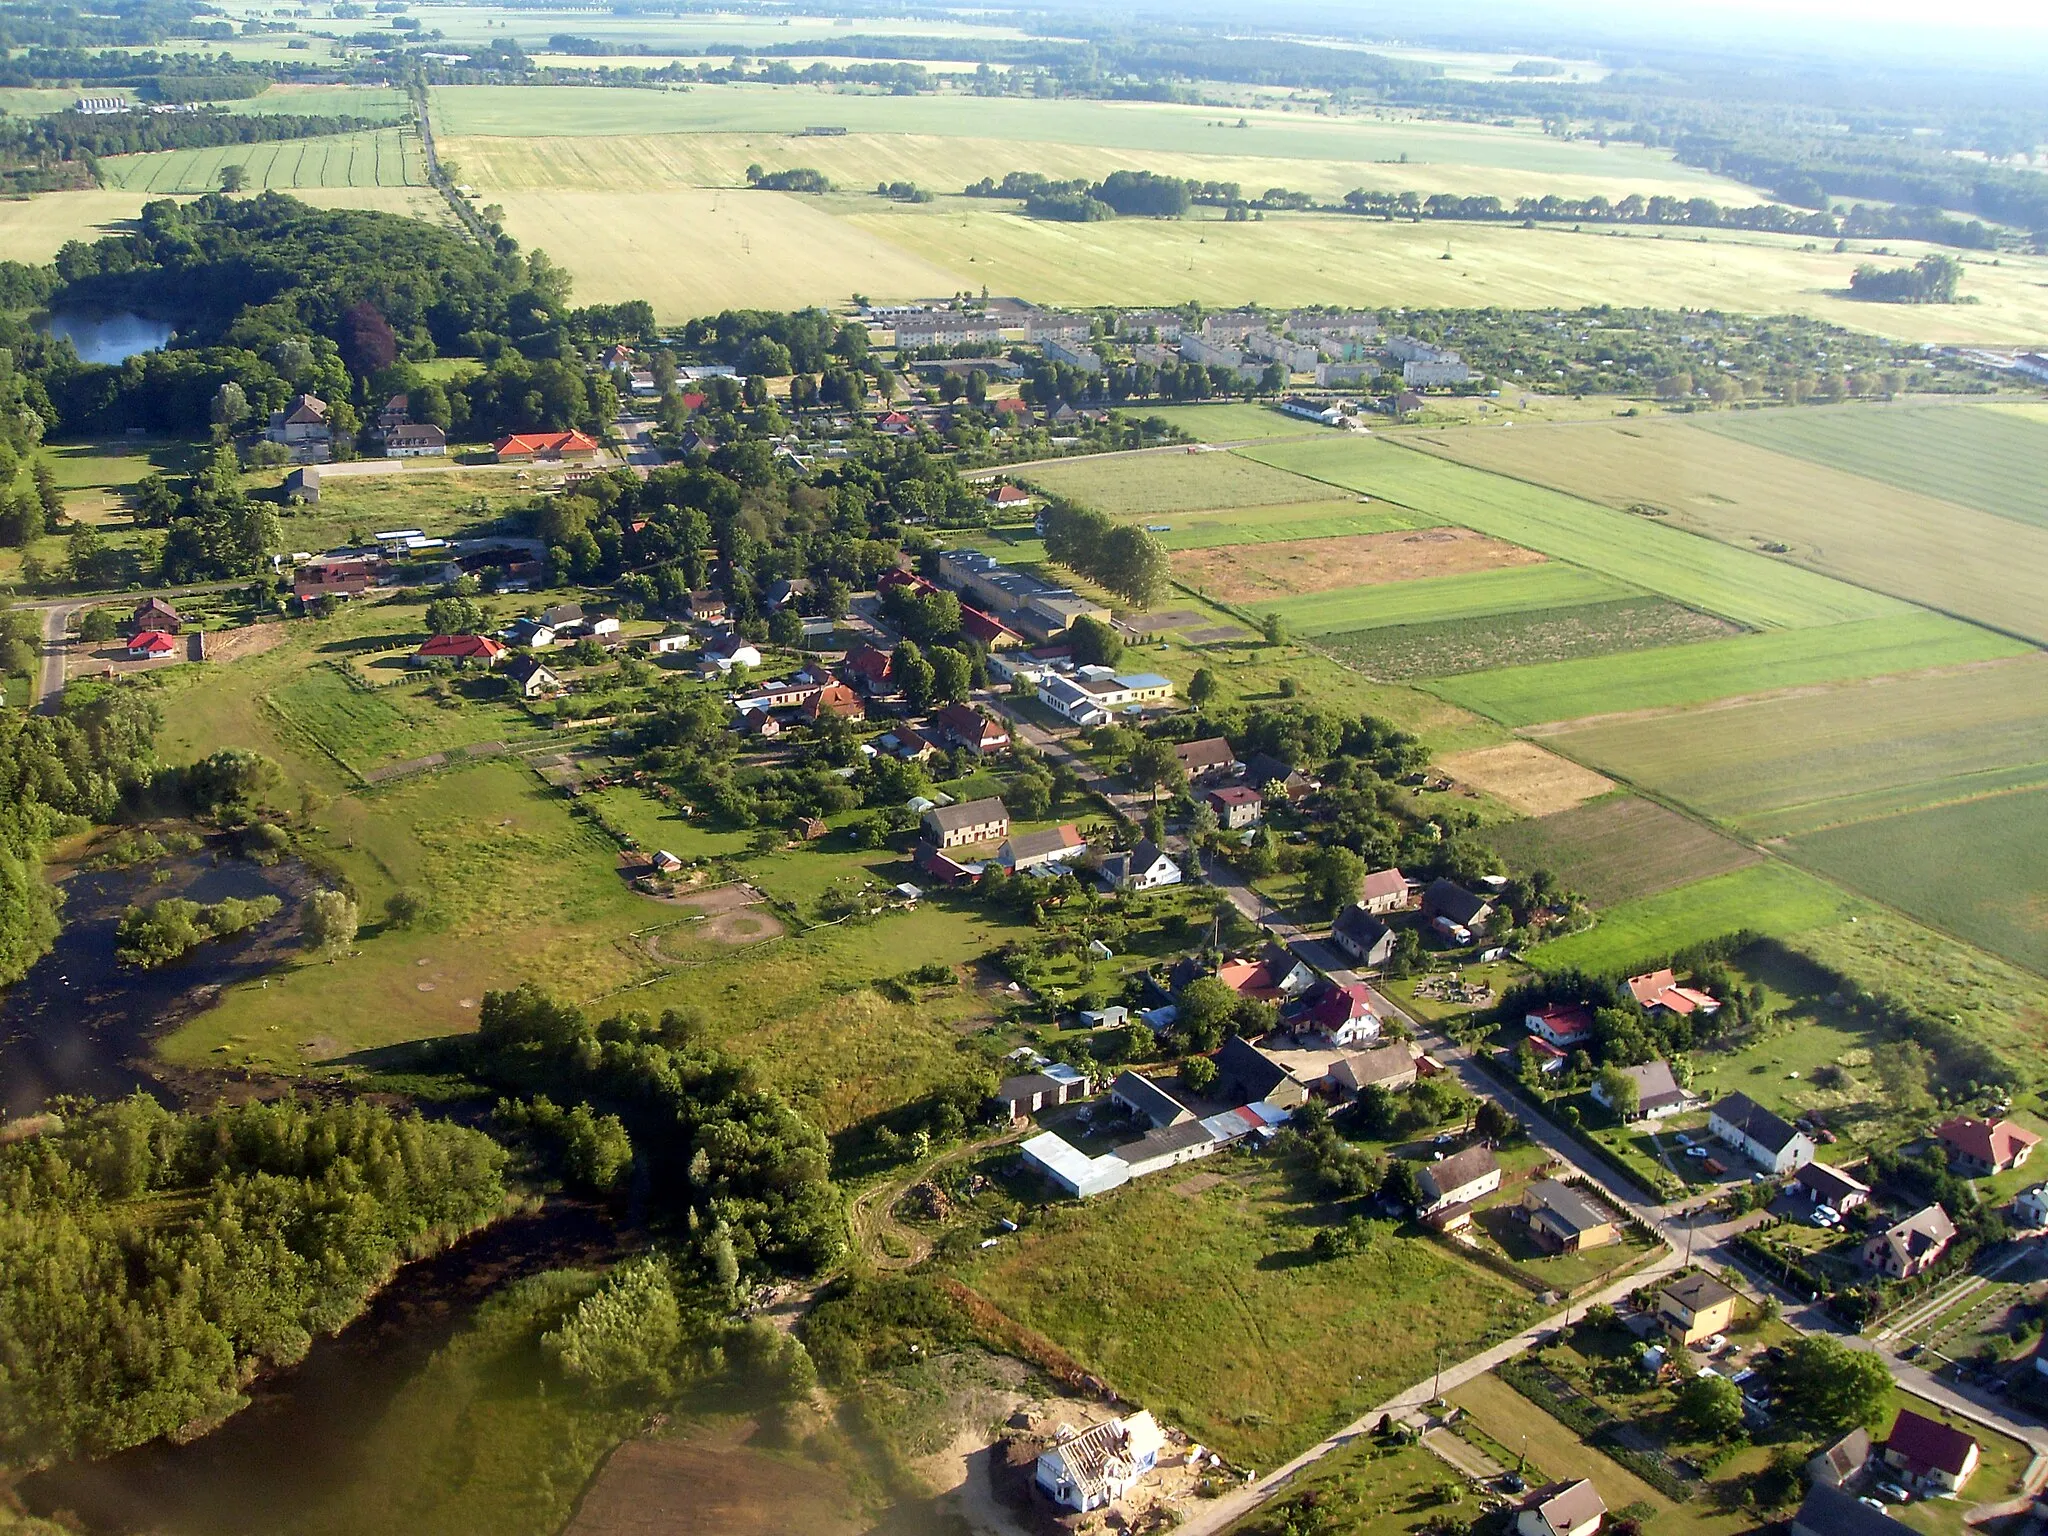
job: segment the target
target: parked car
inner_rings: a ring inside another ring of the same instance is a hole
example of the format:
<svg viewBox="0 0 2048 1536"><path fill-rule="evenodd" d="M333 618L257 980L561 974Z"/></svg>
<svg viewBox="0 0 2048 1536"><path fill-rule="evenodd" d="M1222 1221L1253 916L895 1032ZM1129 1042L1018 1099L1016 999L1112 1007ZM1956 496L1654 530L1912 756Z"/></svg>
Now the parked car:
<svg viewBox="0 0 2048 1536"><path fill-rule="evenodd" d="M1880 1500L1866 1496L1858 1498L1859 1503L1882 1513L1886 1507Z"/></svg>
<svg viewBox="0 0 2048 1536"><path fill-rule="evenodd" d="M1685 1155L1689 1158L1703 1160L1710 1156L1705 1148L1694 1146L1688 1146L1685 1151Z"/></svg>
<svg viewBox="0 0 2048 1536"><path fill-rule="evenodd" d="M1827 1207L1817 1207L1809 1214L1808 1221L1817 1228L1830 1229L1839 1225L1840 1217Z"/></svg>
<svg viewBox="0 0 2048 1536"><path fill-rule="evenodd" d="M1695 1347L1710 1356L1718 1354L1727 1347L1728 1341L1725 1335L1716 1334Z"/></svg>
<svg viewBox="0 0 2048 1536"><path fill-rule="evenodd" d="M1904 1487L1896 1483L1885 1482L1877 1485L1876 1492L1889 1502L1900 1504L1910 1503L1913 1495Z"/></svg>
<svg viewBox="0 0 2048 1536"><path fill-rule="evenodd" d="M1508 1472L1499 1479L1500 1487L1506 1492L1513 1494L1525 1493L1527 1485L1525 1479L1519 1474L1512 1472Z"/></svg>

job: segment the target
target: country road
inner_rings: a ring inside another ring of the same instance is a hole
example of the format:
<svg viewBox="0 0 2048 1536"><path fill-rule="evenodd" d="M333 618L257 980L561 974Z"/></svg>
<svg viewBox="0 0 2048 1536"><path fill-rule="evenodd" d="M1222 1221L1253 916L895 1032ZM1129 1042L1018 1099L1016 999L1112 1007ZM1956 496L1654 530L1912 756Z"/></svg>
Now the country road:
<svg viewBox="0 0 2048 1536"><path fill-rule="evenodd" d="M9 607L43 614L41 651L32 709L42 713L53 713L65 688L68 648L65 638L73 615L86 608L101 606L132 606L151 596L169 598L233 589L248 584L247 580L214 582L151 589L76 595L58 598L14 602Z"/></svg>

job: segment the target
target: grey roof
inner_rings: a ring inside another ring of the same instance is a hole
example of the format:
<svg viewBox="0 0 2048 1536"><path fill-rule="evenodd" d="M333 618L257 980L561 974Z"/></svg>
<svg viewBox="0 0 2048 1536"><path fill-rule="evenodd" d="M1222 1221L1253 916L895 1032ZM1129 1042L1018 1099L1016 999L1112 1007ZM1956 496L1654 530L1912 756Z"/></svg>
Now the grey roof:
<svg viewBox="0 0 2048 1536"><path fill-rule="evenodd" d="M1535 1510L1550 1528L1560 1532L1573 1530L1604 1515L1607 1507L1590 1479L1580 1479L1574 1482L1550 1484L1532 1491L1523 1506Z"/></svg>
<svg viewBox="0 0 2048 1536"><path fill-rule="evenodd" d="M1066 1084L1039 1072L1003 1078L995 1098L1006 1103L1011 1103L1026 1099L1035 1094L1058 1093Z"/></svg>
<svg viewBox="0 0 2048 1536"><path fill-rule="evenodd" d="M1135 1164L1214 1140L1213 1135L1201 1121L1192 1120L1151 1130L1136 1140L1115 1149L1113 1154L1129 1164Z"/></svg>
<svg viewBox="0 0 2048 1536"><path fill-rule="evenodd" d="M1736 1292L1714 1277L1702 1271L1682 1278L1664 1287L1660 1295L1666 1296L1695 1313L1721 1302L1736 1298Z"/></svg>
<svg viewBox="0 0 2048 1536"><path fill-rule="evenodd" d="M1838 1199L1847 1194L1860 1193L1867 1196L1870 1192L1870 1187L1838 1168L1816 1161L1801 1166L1795 1176L1796 1182L1816 1192L1827 1200Z"/></svg>
<svg viewBox="0 0 2048 1536"><path fill-rule="evenodd" d="M1179 744L1173 750L1185 770L1196 773L1211 769L1230 765L1236 761L1234 752L1226 738L1220 736Z"/></svg>
<svg viewBox="0 0 2048 1536"><path fill-rule="evenodd" d="M1476 1145L1445 1157L1440 1161L1422 1166L1419 1173L1439 1195L1447 1194L1499 1168L1491 1148L1484 1145Z"/></svg>
<svg viewBox="0 0 2048 1536"><path fill-rule="evenodd" d="M1792 1531L1798 1536L1906 1536L1910 1528L1880 1510L1874 1510L1849 1493L1823 1485L1811 1487L1792 1522Z"/></svg>
<svg viewBox="0 0 2048 1536"><path fill-rule="evenodd" d="M555 675L537 658L529 657L515 657L507 664L507 673L514 681L522 684L543 673L551 678Z"/></svg>
<svg viewBox="0 0 2048 1536"><path fill-rule="evenodd" d="M1425 895L1424 904L1432 914L1445 917L1458 924L1469 926L1490 909L1490 903L1485 899L1465 889L1447 878L1439 878L1431 884Z"/></svg>
<svg viewBox="0 0 2048 1536"><path fill-rule="evenodd" d="M1193 1117L1193 1112L1151 1079L1137 1072L1125 1070L1110 1085L1110 1094L1136 1107L1137 1112L1156 1122L1168 1125Z"/></svg>
<svg viewBox="0 0 2048 1536"><path fill-rule="evenodd" d="M1340 935L1351 940L1360 951L1369 953L1389 932L1389 926L1360 905L1354 904L1343 909L1333 924L1332 935Z"/></svg>
<svg viewBox="0 0 2048 1536"><path fill-rule="evenodd" d="M999 820L1007 822L1009 814L999 796L980 799L935 808L925 813L925 818L944 832L957 831Z"/></svg>
<svg viewBox="0 0 2048 1536"><path fill-rule="evenodd" d="M1582 1233L1595 1227L1613 1224L1617 1219L1612 1212L1566 1183L1551 1178L1531 1182L1526 1188L1527 1193L1537 1197L1544 1208L1576 1232Z"/></svg>
<svg viewBox="0 0 2048 1536"><path fill-rule="evenodd" d="M1078 858L1086 849L1086 843L1069 823L1058 827L1014 835L1003 846L1012 862L1026 862L1061 853Z"/></svg>
<svg viewBox="0 0 2048 1536"><path fill-rule="evenodd" d="M1332 1066L1329 1075L1350 1088L1359 1088L1417 1074L1417 1061L1405 1041L1393 1041L1368 1050L1347 1054Z"/></svg>
<svg viewBox="0 0 2048 1536"><path fill-rule="evenodd" d="M1739 1129L1747 1136L1774 1154L1782 1151L1801 1132L1781 1117L1738 1092L1728 1096L1714 1105L1711 1115Z"/></svg>
<svg viewBox="0 0 2048 1536"><path fill-rule="evenodd" d="M1686 1097L1669 1063L1663 1060L1656 1060L1641 1065L1625 1067L1619 1069L1636 1083L1638 1091L1638 1108L1645 1111L1669 1103L1681 1101Z"/></svg>
<svg viewBox="0 0 2048 1536"><path fill-rule="evenodd" d="M1214 1057L1219 1073L1219 1082L1232 1085L1248 1102L1262 1101L1278 1088L1294 1080L1285 1068L1240 1036L1231 1036Z"/></svg>

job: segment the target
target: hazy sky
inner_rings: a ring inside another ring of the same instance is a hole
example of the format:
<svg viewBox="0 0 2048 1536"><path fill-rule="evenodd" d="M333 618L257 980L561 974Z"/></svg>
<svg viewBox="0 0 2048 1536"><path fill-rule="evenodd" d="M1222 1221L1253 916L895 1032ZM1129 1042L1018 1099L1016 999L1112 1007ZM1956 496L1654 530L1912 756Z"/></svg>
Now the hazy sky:
<svg viewBox="0 0 2048 1536"><path fill-rule="evenodd" d="M1566 7L1613 22L1630 20L1691 30L1719 22L1757 22L1796 27L1801 23L1879 24L1949 32L1960 29L2048 34L2048 5L2041 0L1964 0L1931 9L1921 0L1655 0L1647 7L1637 0L1567 0Z"/></svg>

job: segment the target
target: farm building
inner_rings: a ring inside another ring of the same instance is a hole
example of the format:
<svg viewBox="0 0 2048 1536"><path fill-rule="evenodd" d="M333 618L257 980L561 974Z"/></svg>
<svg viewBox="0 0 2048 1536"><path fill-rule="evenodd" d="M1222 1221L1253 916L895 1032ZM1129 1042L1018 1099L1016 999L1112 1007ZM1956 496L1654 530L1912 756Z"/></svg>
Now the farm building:
<svg viewBox="0 0 2048 1536"><path fill-rule="evenodd" d="M1191 782L1205 783L1233 775L1239 771L1240 765L1227 739L1218 736L1176 745L1173 750L1182 770Z"/></svg>
<svg viewBox="0 0 2048 1536"><path fill-rule="evenodd" d="M1365 1087L1376 1086L1395 1091L1411 1086L1418 1080L1419 1064L1408 1043L1395 1041L1364 1051L1346 1054L1333 1064L1325 1080L1341 1093L1354 1096Z"/></svg>
<svg viewBox="0 0 2048 1536"><path fill-rule="evenodd" d="M1418 1168L1417 1179L1423 1198L1417 1214L1432 1215L1456 1206L1468 1205L1501 1187L1501 1170L1491 1148L1479 1144Z"/></svg>
<svg viewBox="0 0 2048 1536"><path fill-rule="evenodd" d="M924 813L923 822L926 834L939 848L946 849L995 841L1009 836L1010 815L999 797L989 797L947 806L935 806Z"/></svg>
<svg viewBox="0 0 2048 1536"><path fill-rule="evenodd" d="M1013 874L1060 865L1069 865L1087 851L1087 841L1072 824L1064 824L1044 831L1014 835L1005 841L995 856L995 862Z"/></svg>
<svg viewBox="0 0 2048 1536"><path fill-rule="evenodd" d="M1155 1128L1162 1128L1194 1120L1194 1113L1151 1079L1135 1071L1124 1070L1110 1084L1109 1097L1112 1102Z"/></svg>
<svg viewBox="0 0 2048 1536"><path fill-rule="evenodd" d="M170 635L178 634L184 621L178 610L167 600L157 597L150 597L138 605L131 616L131 628L137 633L154 630Z"/></svg>
<svg viewBox="0 0 2048 1536"><path fill-rule="evenodd" d="M1396 867L1369 872L1363 882L1358 904L1368 912L1376 916L1404 909L1408 904L1410 897L1408 881L1400 869Z"/></svg>
<svg viewBox="0 0 2048 1536"><path fill-rule="evenodd" d="M1121 1158L1108 1154L1091 1157L1053 1132L1044 1132L1022 1143L1020 1152L1026 1165L1046 1178L1070 1197L1083 1199L1106 1192L1129 1181L1131 1169Z"/></svg>
<svg viewBox="0 0 2048 1536"><path fill-rule="evenodd" d="M1006 1118L1014 1120L1047 1108L1085 1097L1091 1090L1091 1079L1060 1063L1051 1063L1041 1071L1004 1078L998 1088L995 1100Z"/></svg>

